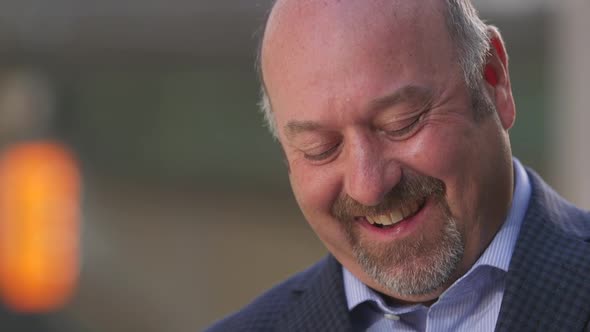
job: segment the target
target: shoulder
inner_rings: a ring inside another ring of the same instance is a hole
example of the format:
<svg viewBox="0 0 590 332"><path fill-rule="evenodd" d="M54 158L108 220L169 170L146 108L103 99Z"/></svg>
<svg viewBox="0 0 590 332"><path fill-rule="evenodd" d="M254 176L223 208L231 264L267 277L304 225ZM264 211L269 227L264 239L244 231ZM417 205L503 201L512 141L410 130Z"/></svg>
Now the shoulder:
<svg viewBox="0 0 590 332"><path fill-rule="evenodd" d="M292 293L292 287L301 276L299 274L274 287L258 297L253 301L240 310L224 318L205 330L206 332L237 331L271 331L276 324L277 320L282 316L291 301Z"/></svg>
<svg viewBox="0 0 590 332"><path fill-rule="evenodd" d="M590 213L576 207L561 197L536 174L528 169L532 192L529 204L511 260L510 265L505 281L505 288L496 331L520 331L557 330L580 331L585 327L590 315L590 283L586 282L590 273Z"/></svg>
<svg viewBox="0 0 590 332"><path fill-rule="evenodd" d="M529 208L530 217L536 217L544 220L566 236L578 240L586 242L590 242L590 212L577 207L560 196L533 171L527 170L531 181L532 189L531 204Z"/></svg>
<svg viewBox="0 0 590 332"><path fill-rule="evenodd" d="M326 273L326 266L330 258L325 258L304 271L299 273L280 283L264 293L240 310L230 315L215 323L204 331L208 332L259 331L275 331L278 323L289 310L302 290L307 287L309 283L314 282L318 274Z"/></svg>

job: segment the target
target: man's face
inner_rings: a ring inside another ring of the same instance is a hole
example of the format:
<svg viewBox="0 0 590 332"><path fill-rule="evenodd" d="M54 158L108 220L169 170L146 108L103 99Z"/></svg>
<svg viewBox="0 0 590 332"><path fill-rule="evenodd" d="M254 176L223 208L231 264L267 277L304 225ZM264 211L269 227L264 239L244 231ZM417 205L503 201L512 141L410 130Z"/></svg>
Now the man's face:
<svg viewBox="0 0 590 332"><path fill-rule="evenodd" d="M292 188L301 209L311 226L333 255L364 283L390 296L406 301L424 301L434 299L453 281L468 270L489 243L505 218L511 198L511 159L506 130L495 113L474 121L473 99L465 85L444 21L442 1L327 1L287 1L278 2L268 25L262 59L264 77L274 112L280 140L289 165Z"/></svg>

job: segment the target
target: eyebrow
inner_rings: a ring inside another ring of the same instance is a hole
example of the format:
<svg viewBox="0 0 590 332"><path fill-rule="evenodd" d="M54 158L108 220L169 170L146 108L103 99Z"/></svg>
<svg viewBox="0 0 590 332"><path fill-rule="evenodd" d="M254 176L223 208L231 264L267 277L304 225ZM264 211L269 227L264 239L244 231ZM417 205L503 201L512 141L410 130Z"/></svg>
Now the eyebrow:
<svg viewBox="0 0 590 332"><path fill-rule="evenodd" d="M323 127L320 124L312 121L289 121L285 127L286 136L291 139L294 136L303 132L317 131Z"/></svg>
<svg viewBox="0 0 590 332"><path fill-rule="evenodd" d="M431 89L414 85L407 85L386 96L375 99L368 104L371 111L375 111L380 110L400 104L405 103L409 103L417 105L424 106L430 103L433 97L433 94ZM287 123L284 128L287 137L291 139L298 134L305 132L309 132L321 130L323 126L317 122L309 121L298 121L294 120Z"/></svg>
<svg viewBox="0 0 590 332"><path fill-rule="evenodd" d="M370 110L379 110L394 106L398 104L407 103L424 106L430 103L433 98L433 93L431 89L424 87L413 85L407 85L390 94L372 101L370 104Z"/></svg>

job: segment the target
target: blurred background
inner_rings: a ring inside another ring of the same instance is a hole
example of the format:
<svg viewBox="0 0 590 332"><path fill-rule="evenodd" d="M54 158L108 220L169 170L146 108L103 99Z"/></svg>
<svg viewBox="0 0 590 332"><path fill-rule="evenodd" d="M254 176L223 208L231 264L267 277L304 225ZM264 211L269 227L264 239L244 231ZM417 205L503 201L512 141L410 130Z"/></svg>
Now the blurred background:
<svg viewBox="0 0 590 332"><path fill-rule="evenodd" d="M51 186L62 188L63 181L74 185L72 191L49 190L40 196L67 195L57 205L73 211L58 228L44 211L47 223L38 223L32 234L44 234L47 243L36 248L42 255L64 242L71 243L68 259L49 258L70 265L38 270L66 282L53 296L55 305L24 310L10 299L15 282L23 281L18 275L4 276L0 322L1 331L197 331L252 300L257 294L323 256L327 252L308 227L292 197L279 147L267 132L257 109L258 86L254 65L258 37L271 0L230 1L138 0L1 0L0 5L0 148L6 152L27 142L42 142L65 155L60 172L70 177L56 179L46 170ZM590 208L590 135L586 127L590 124L588 80L590 76L589 2L584 0L546 1L479 0L475 2L485 19L500 27L508 46L513 88L517 106L517 122L511 133L515 155L542 175L566 197L586 209ZM4 242L14 238L15 226L1 219ZM0 169L0 189L20 166ZM22 260L18 251L11 256L17 266ZM61 272L79 268L79 275ZM5 202L16 197L9 189ZM35 295L21 295L36 303Z"/></svg>

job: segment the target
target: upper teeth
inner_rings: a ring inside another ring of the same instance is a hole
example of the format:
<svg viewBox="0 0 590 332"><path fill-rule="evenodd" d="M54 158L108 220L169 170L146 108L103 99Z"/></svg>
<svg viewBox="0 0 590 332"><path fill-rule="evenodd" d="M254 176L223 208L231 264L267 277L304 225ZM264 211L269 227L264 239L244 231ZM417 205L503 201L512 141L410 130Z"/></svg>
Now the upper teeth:
<svg viewBox="0 0 590 332"><path fill-rule="evenodd" d="M372 224L388 225L392 225L397 223L401 221L405 218L412 215L417 212L420 207L420 202L412 202L405 205L386 214L377 215L371 216L366 216L366 219Z"/></svg>

